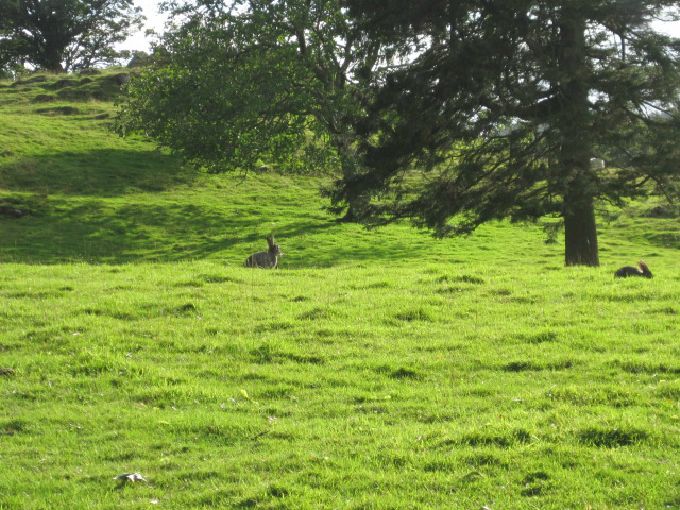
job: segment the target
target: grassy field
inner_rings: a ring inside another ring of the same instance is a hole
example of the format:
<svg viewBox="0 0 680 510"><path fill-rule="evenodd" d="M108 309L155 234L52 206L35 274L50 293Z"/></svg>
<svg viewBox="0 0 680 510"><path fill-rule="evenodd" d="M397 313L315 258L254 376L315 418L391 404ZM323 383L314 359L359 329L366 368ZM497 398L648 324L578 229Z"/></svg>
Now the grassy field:
<svg viewBox="0 0 680 510"><path fill-rule="evenodd" d="M385 509L680 509L680 221L649 216L654 204L635 204L622 211L610 211L601 218L602 268L563 268L561 243L547 245L540 225L490 224L469 238L438 241L403 224L372 232L337 222L325 213L317 190L325 180L267 174L246 177L209 176L190 171L143 139L120 139L108 130L114 110L115 74L0 85L0 202L32 210L26 218L0 220L0 510L140 508ZM247 255L265 248L264 236L274 230L285 254L279 271L246 270L240 266ZM644 257L656 278L613 280L613 269ZM141 472L149 481L121 486L112 478L124 472Z"/></svg>

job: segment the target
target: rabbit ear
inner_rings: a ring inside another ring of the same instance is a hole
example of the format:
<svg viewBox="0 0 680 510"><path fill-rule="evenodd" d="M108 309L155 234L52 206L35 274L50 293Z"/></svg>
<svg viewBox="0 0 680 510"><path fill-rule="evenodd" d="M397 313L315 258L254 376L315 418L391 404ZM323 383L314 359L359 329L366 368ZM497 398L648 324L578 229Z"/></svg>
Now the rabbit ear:
<svg viewBox="0 0 680 510"><path fill-rule="evenodd" d="M274 240L272 235L270 235L266 237L268 244L271 248L274 244Z"/></svg>

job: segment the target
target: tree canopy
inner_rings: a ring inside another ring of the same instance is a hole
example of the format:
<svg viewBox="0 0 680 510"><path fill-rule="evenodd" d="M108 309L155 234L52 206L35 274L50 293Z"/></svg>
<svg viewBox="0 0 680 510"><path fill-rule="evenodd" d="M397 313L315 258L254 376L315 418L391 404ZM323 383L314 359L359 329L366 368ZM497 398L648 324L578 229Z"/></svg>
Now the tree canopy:
<svg viewBox="0 0 680 510"><path fill-rule="evenodd" d="M0 67L26 63L42 69L57 72L89 67L113 62L121 55L113 47L115 43L125 40L133 30L139 28L141 21L140 9L135 7L133 0L0 0Z"/></svg>
<svg viewBox="0 0 680 510"><path fill-rule="evenodd" d="M550 214L562 218L565 232L565 260L568 265L599 265L594 206L602 200L621 205L624 200L657 190L671 197L677 194L680 154L676 141L680 132L680 41L654 31L649 23L660 16L677 17L676 1L600 0L529 1L423 0L418 2L349 0L350 12L369 36L411 50L412 62L386 75L367 117L355 125L362 140L363 169L339 181L333 200L340 204L349 199L364 206L357 212L365 223L373 226L408 217L418 225L430 227L440 236L472 232L480 224L493 219L533 220ZM604 169L590 164L593 156L608 161Z"/></svg>
<svg viewBox="0 0 680 510"><path fill-rule="evenodd" d="M334 211L348 209L366 225L378 225L405 218L442 236L469 233L486 221L507 218L520 222L553 215L562 221L565 234L565 260L568 265L599 265L595 207L607 202L622 206L625 200L657 191L672 199L678 195L679 148L673 141L680 133L680 41L653 31L651 21L659 17L679 17L676 2L669 0L510 0L498 3L479 0L389 0L378 3L365 0L232 0L194 0L167 3L177 27L165 35L153 68L132 82L119 119L122 130L140 130L194 162L218 170L272 165L289 170L325 167L340 168L342 177L330 194ZM608 162L603 166L591 164L594 158Z"/></svg>
<svg viewBox="0 0 680 510"><path fill-rule="evenodd" d="M129 89L129 97L122 107L120 119L123 130L142 130L166 146L173 148L192 161L216 171L235 169L247 170L268 164L290 172L324 168L341 169L346 175L352 171L354 160L353 125L361 112L367 82L375 69L381 47L361 34L345 15L338 0L285 0L278 2L251 0L243 2L198 1L169 3L177 28L166 33L161 45L165 56L157 65L134 80Z"/></svg>

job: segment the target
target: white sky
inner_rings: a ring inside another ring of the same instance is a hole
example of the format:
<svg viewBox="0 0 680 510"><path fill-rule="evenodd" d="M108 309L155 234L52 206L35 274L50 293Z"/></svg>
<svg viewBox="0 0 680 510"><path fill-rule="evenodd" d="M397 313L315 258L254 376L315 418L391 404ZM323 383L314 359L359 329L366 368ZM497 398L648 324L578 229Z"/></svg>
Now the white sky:
<svg viewBox="0 0 680 510"><path fill-rule="evenodd" d="M160 2L152 0L136 0L135 3L136 6L142 7L143 13L147 17L144 29L140 32L134 34L124 42L116 47L120 50L134 50L149 51L150 47L150 39L144 34L147 30L152 29L161 35L163 31L165 20L165 16L158 13L158 6Z"/></svg>
<svg viewBox="0 0 680 510"><path fill-rule="evenodd" d="M143 13L147 19L144 30L135 34L118 46L118 49L137 50L148 51L150 48L150 40L144 33L147 29L152 29L159 33L163 32L165 17L158 13L158 8L159 2L152 0L136 0L135 4L143 8ZM656 29L674 36L680 38L680 22L665 23L661 22L656 22L653 24Z"/></svg>
<svg viewBox="0 0 680 510"><path fill-rule="evenodd" d="M667 33L675 37L680 38L680 21L673 22L655 22L651 24L656 30Z"/></svg>

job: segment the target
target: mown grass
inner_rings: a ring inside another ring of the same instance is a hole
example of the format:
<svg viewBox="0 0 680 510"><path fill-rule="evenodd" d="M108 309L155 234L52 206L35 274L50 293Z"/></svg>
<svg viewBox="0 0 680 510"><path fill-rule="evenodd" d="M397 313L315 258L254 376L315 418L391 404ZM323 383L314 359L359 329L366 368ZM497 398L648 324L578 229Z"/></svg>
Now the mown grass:
<svg viewBox="0 0 680 510"><path fill-rule="evenodd" d="M602 269L562 268L561 244L546 244L540 226L491 224L470 238L437 241L402 224L370 233L327 216L317 190L323 179L266 174L246 178L197 175L141 139L118 139L107 130L107 119L81 113L86 109L112 111L111 103L90 100L60 104L80 109L77 115L35 114L32 99L56 80L0 87L0 201L32 211L28 217L0 221L0 509L109 508L390 508L595 508L680 508L679 443L679 378L680 272L677 219L644 214L656 204L636 204L601 221ZM278 271L247 270L239 266L250 252L266 248L263 237L273 229L286 255ZM646 259L656 278L613 280L613 268ZM120 487L112 477L135 470L150 481Z"/></svg>

